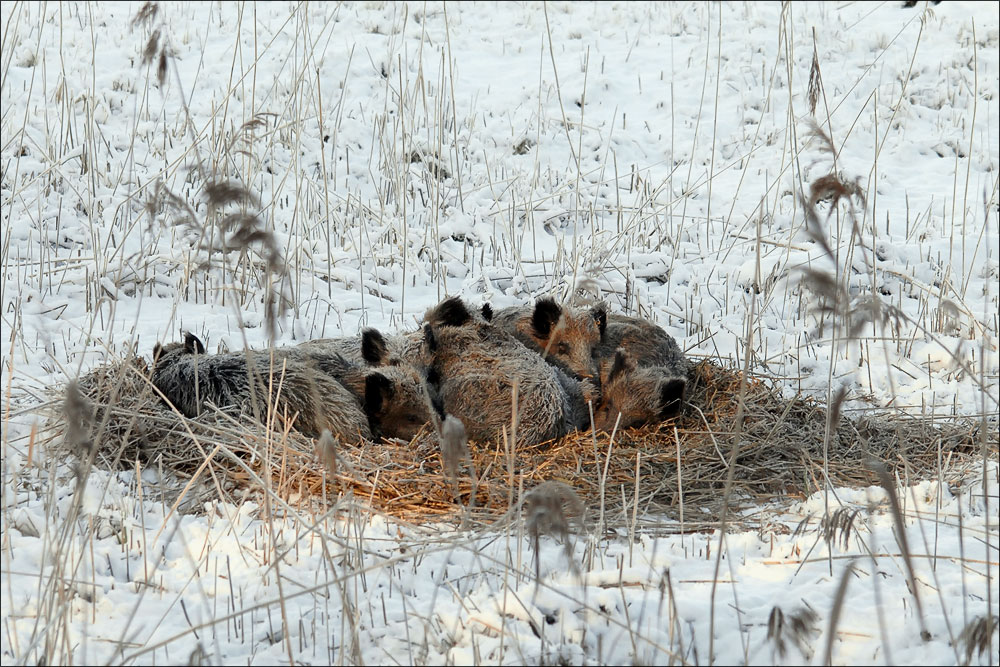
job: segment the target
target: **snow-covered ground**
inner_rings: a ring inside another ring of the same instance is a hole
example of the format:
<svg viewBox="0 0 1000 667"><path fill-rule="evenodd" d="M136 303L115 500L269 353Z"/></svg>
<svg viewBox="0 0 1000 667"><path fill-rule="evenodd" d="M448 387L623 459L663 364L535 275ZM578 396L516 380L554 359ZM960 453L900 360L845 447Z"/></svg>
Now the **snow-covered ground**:
<svg viewBox="0 0 1000 667"><path fill-rule="evenodd" d="M34 448L35 406L68 379L134 347L143 355L188 328L215 350L268 343L267 291L289 297L274 342L414 327L426 308L452 293L501 307L545 295L603 299L612 309L654 318L695 356L743 364L796 392L824 399L844 386L854 408L873 404L925 415L996 416L1000 399L998 210L1000 25L995 5L954 2L904 9L899 3L585 4L162 4L150 20L135 22L140 3L2 5L2 315L3 369L2 656L18 662L523 662L822 662L831 630L838 585L847 584L832 642L833 662L963 663L975 619L998 614L997 456L939 482L911 480L900 489L917 584L913 588L882 489L844 490L754 512L759 530L738 534L690 534L664 518L614 519L620 530L583 533L564 546L542 540L539 581L521 522L485 533L405 524L356 509L346 518L217 503L198 515L179 516L139 491L135 475L97 471L76 491L70 471ZM245 209L276 243L227 253L204 190L215 179L242 183L254 196ZM818 297L801 280L807 267L835 275L854 307L873 297L896 315L849 338L843 323L820 318ZM803 205L813 183L831 171L865 195L836 205L819 203L820 231L835 258L806 227ZM859 511L847 540L824 541L819 525L828 501ZM970 661L996 664L997 633ZM784 657L773 634L778 606L783 614Z"/></svg>

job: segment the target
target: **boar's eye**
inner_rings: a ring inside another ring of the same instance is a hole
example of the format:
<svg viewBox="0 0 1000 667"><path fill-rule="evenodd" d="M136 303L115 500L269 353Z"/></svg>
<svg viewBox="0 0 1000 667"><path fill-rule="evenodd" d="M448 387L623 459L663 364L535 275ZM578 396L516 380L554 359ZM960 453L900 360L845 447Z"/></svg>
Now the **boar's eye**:
<svg viewBox="0 0 1000 667"><path fill-rule="evenodd" d="M562 342L556 346L556 350L558 354L564 355L568 355L570 352L570 347L568 343Z"/></svg>

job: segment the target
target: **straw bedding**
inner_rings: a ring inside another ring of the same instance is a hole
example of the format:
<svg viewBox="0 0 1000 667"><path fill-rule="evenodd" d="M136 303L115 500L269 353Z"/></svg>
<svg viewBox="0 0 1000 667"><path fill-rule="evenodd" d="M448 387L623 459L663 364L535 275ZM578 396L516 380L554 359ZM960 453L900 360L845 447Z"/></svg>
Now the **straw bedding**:
<svg viewBox="0 0 1000 667"><path fill-rule="evenodd" d="M204 487L235 500L262 491L262 484L286 499L332 500L347 493L389 514L417 522L470 511L483 522L502 515L521 497L521 492L549 479L569 484L589 508L604 502L608 517L639 500L639 510L677 516L682 500L688 520L710 521L718 516L733 445L740 442L733 478L735 498L754 504L779 496L801 497L821 488L825 468L835 486L865 486L879 483L869 463L877 459L901 477L935 477L940 463L957 470L986 449L994 457L998 451L996 416L988 420L937 420L872 413L859 418L838 417L828 442L828 466L823 465L828 410L813 400L783 398L780 392L757 378L747 380L742 425L736 428L742 374L705 360L697 366L682 416L661 424L609 434L586 432L510 452L503 442L469 443L468 455L457 465L443 465L436 436L429 428L411 442L318 442L303 436L272 416L268 427L245 414L216 411L188 420L161 401L148 381L149 369L144 359L128 358L98 368L78 381L88 409L70 418L64 410L50 419L49 437L56 446L86 449L96 444L94 463L109 468L157 467L182 479L197 476ZM268 422L266 405L257 412Z"/></svg>

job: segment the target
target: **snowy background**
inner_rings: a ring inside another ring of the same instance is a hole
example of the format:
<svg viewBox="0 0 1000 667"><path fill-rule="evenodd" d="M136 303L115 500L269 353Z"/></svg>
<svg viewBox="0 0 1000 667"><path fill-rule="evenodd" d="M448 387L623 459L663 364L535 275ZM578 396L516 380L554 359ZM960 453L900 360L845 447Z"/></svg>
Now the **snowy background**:
<svg viewBox="0 0 1000 667"><path fill-rule="evenodd" d="M414 328L426 308L449 294L502 307L543 296L604 300L612 310L655 319L695 357L743 365L785 389L826 399L844 386L850 411L878 406L923 416L996 417L1000 398L998 201L1000 56L996 5L952 2L903 10L898 2L835 4L274 4L162 4L150 20L134 22L141 4L4 3L2 10L2 265L3 428L2 653L5 662L419 663L514 662L822 662L830 640L835 663L996 663L997 634L987 630L985 652L975 650L976 619L998 614L997 459L948 475L948 482L904 480L900 490L919 591L912 592L883 490L860 489L758 508L755 531L730 535L685 533L663 517L620 517L563 545L543 539L537 580L531 548L518 520L484 532L406 524L356 508L337 516L218 503L181 517L141 493L136 474L97 471L77 493L70 470L35 450L37 411L65 381L133 349L148 357L154 344L192 330L214 351L268 344L267 292L288 298L274 342ZM870 326L854 341L818 318L816 296L800 284L806 267L832 272L854 299L874 296L903 314L891 327ZM204 191L215 179L239 182L255 196L246 206L277 243L242 253L226 245ZM821 215L834 263L806 230L801 198L831 171L866 194ZM825 541L819 527L828 500L859 511L849 539ZM263 269L275 247L284 263L280 276ZM837 587L848 587L831 637ZM777 606L785 618L783 641L773 638Z"/></svg>

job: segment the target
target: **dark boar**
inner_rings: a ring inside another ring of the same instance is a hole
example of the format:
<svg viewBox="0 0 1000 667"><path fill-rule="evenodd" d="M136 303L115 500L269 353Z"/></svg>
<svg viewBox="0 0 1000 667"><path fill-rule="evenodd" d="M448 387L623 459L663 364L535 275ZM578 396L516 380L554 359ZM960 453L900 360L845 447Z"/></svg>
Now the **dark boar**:
<svg viewBox="0 0 1000 667"><path fill-rule="evenodd" d="M292 420L293 427L305 434L316 438L325 428L341 439L372 438L370 420L355 395L332 377L305 362L300 355L281 349L259 352L250 350L240 353L206 355L204 346L198 338L188 332L183 342L154 347L152 381L167 400L186 416L193 417L201 413L207 402L221 408L233 406L246 410L256 409L259 417L265 420L270 405L283 418Z"/></svg>

